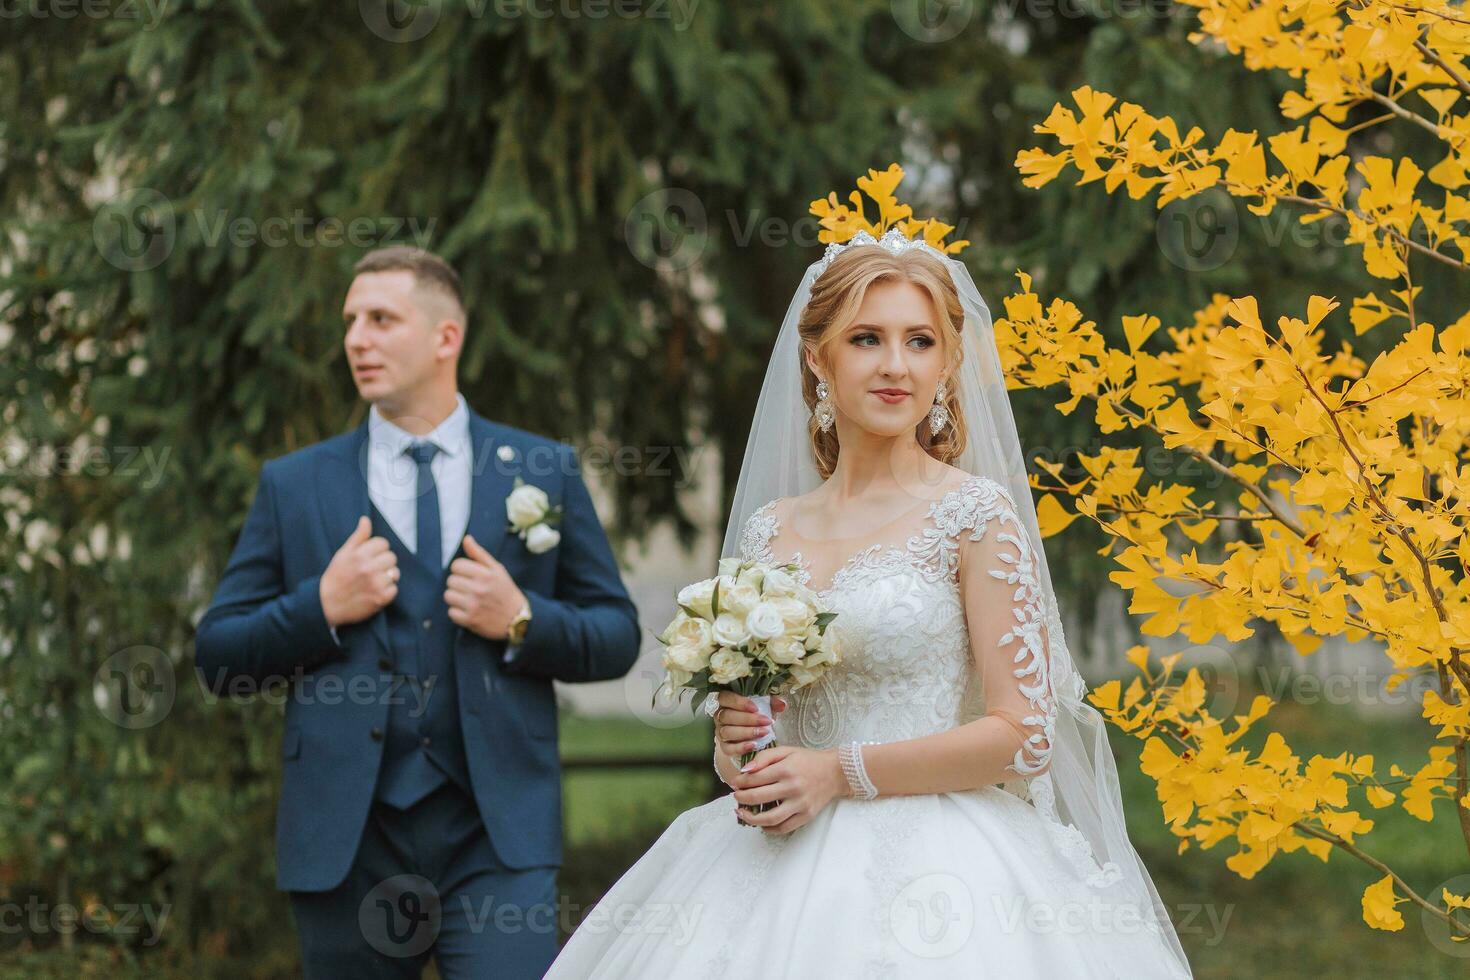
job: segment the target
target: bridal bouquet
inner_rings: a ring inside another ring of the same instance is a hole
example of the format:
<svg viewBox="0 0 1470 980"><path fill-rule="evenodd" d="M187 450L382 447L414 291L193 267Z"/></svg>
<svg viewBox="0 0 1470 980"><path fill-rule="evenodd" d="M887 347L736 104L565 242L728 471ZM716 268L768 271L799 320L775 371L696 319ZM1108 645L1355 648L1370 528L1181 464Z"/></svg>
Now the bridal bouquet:
<svg viewBox="0 0 1470 980"><path fill-rule="evenodd" d="M794 564L774 565L731 557L720 560L718 576L685 586L676 596L680 612L658 637L665 647L662 659L667 675L655 694L691 690L698 696L728 690L750 698L770 718L770 695L788 693L812 683L841 658L836 632L827 630L837 614L821 608L816 593L796 581ZM745 765L762 749L775 744L773 733L757 741L754 750L741 754L740 765ZM774 801L749 808L755 813L778 805Z"/></svg>

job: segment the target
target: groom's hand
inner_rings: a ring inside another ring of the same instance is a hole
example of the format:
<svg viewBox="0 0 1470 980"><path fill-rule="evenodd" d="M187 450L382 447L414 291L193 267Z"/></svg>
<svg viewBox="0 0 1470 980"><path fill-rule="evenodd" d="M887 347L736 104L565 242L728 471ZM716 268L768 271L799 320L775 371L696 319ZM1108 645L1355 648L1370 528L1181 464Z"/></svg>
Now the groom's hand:
<svg viewBox="0 0 1470 980"><path fill-rule="evenodd" d="M444 595L450 620L492 641L508 637L510 622L520 610L526 598L502 564L467 534L463 540L466 556L452 561Z"/></svg>
<svg viewBox="0 0 1470 980"><path fill-rule="evenodd" d="M332 628L365 620L390 603L396 595L399 572L394 554L386 538L372 536L370 518L362 515L354 532L334 555L320 581L319 590L326 621Z"/></svg>

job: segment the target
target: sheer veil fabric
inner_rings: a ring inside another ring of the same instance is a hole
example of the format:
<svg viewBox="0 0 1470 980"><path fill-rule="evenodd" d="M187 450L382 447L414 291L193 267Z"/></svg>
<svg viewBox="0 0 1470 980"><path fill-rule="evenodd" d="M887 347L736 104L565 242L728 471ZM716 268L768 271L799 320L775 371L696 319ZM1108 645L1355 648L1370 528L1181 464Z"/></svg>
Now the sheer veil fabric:
<svg viewBox="0 0 1470 980"><path fill-rule="evenodd" d="M968 426L968 446L951 464L973 475L990 478L1009 492L1029 540L1044 604L1050 684L1057 707L1050 770L1030 779L1018 777L1001 785L1008 792L1032 803L1041 818L1053 822L1078 851L1087 850L1100 870L1087 883L1115 898L1122 890L1146 917L1151 912L1183 976L1192 974L1169 915L1143 863L1128 838L1118 777L1101 714L1083 700L1087 688L1068 650L995 339L990 312L965 265L894 228L879 240L862 231L844 245L829 245L823 257L810 265L786 311L760 392L720 556L739 557L742 533L753 513L774 499L805 494L822 484L810 447L808 420L811 413L801 394L801 349L797 322L811 295L812 285L839 251L862 244L896 251L923 247L945 262L964 308L962 365L949 383Z"/></svg>

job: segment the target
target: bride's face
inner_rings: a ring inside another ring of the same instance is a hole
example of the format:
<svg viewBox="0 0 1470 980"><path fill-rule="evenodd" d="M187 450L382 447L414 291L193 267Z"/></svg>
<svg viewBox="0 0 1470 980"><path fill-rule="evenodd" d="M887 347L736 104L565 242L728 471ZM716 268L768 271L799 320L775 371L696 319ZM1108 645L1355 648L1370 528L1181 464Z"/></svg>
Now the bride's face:
<svg viewBox="0 0 1470 980"><path fill-rule="evenodd" d="M892 437L913 431L932 406L937 385L943 375L944 357L937 315L927 291L908 281L883 281L871 284L852 322L842 329L827 348L829 364L825 369L808 354L808 364L819 378L826 379L836 408L839 441L845 424L858 426L877 436Z"/></svg>

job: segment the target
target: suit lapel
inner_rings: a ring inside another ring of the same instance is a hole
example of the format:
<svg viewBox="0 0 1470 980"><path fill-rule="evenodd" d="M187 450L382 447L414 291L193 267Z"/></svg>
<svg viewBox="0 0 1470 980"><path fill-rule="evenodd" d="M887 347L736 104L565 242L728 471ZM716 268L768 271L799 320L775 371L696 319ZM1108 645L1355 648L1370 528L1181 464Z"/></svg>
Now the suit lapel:
<svg viewBox="0 0 1470 980"><path fill-rule="evenodd" d="M317 497L320 519L326 531L329 552L334 554L352 533L360 516L369 514L370 499L367 482L368 464L368 423L366 418L338 450L325 456L322 477L318 482ZM369 628L385 652L391 653L385 613L381 610L368 619Z"/></svg>
<svg viewBox="0 0 1470 980"><path fill-rule="evenodd" d="M506 501L514 486L514 479L521 467L521 453L508 441L497 437L494 427L472 410L470 416L471 466L472 477L471 506L467 530L478 543L504 564L506 547L515 539L508 531ZM457 553L462 553L462 541Z"/></svg>

